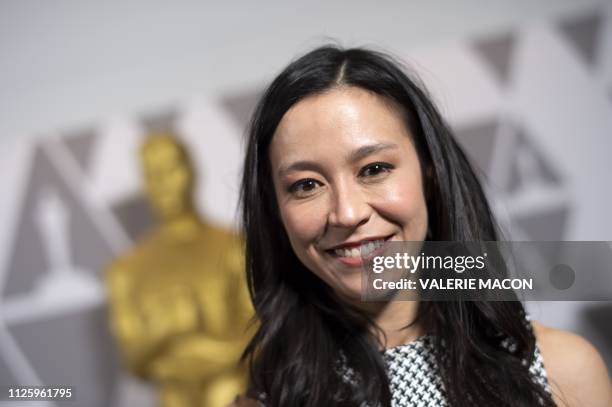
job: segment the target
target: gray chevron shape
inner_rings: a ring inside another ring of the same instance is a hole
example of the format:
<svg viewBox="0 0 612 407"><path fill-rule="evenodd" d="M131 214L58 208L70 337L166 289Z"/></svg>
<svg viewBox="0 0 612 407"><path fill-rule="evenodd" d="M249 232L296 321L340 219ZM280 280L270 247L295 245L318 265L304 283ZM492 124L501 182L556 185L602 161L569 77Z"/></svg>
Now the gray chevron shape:
<svg viewBox="0 0 612 407"><path fill-rule="evenodd" d="M232 117L238 125L240 129L246 130L252 114L262 94L262 91L250 91L226 96L221 98L221 105L228 110Z"/></svg>
<svg viewBox="0 0 612 407"><path fill-rule="evenodd" d="M515 145L511 153L513 158L511 165L507 188L507 192L513 192L521 188L526 181L521 175L522 172L520 166L524 165L526 157L532 166L530 176L536 177L548 184L556 186L560 186L562 182L561 178L553 166L538 148L535 147L522 129L517 127L516 132Z"/></svg>
<svg viewBox="0 0 612 407"><path fill-rule="evenodd" d="M20 385L17 379L13 374L10 369L9 365L4 358L4 355L0 354L0 385Z"/></svg>
<svg viewBox="0 0 612 407"><path fill-rule="evenodd" d="M60 407L86 406L91 407L106 407L111 405L111 399L119 373L119 363L113 340L108 329L107 312L105 308L97 307L92 309L78 310L49 318L19 323L8 327L10 332L44 385L60 385L73 387L76 400L55 403Z"/></svg>
<svg viewBox="0 0 612 407"><path fill-rule="evenodd" d="M565 229L570 212L569 206L564 205L557 207L553 207L545 211L535 213L521 217L515 220L522 230L526 232L529 238L536 241L559 241L563 240Z"/></svg>
<svg viewBox="0 0 612 407"><path fill-rule="evenodd" d="M544 245L539 248L542 258L547 260L548 266L552 266L560 260L560 251L562 244L557 242L563 241L568 220L570 213L570 208L566 205L551 208L515 218L515 222L527 236L528 240L537 241L549 241L553 243Z"/></svg>
<svg viewBox="0 0 612 407"><path fill-rule="evenodd" d="M597 63L598 57L598 51L600 47L602 20L602 11L594 11L585 15L575 16L560 22L558 26L562 35L579 57L587 66L592 67Z"/></svg>
<svg viewBox="0 0 612 407"><path fill-rule="evenodd" d="M172 131L176 130L177 121L179 114L178 110L175 108L167 108L145 113L139 116L139 121L143 129L146 133L154 131Z"/></svg>
<svg viewBox="0 0 612 407"><path fill-rule="evenodd" d="M127 197L118 202L114 202L111 209L117 219L132 241L136 241L144 235L155 223L155 216L145 196L138 193L138 195Z"/></svg>
<svg viewBox="0 0 612 407"><path fill-rule="evenodd" d="M477 40L473 44L474 50L501 85L507 85L510 81L512 77L514 51L516 46L516 36L512 31L504 34Z"/></svg>
<svg viewBox="0 0 612 407"><path fill-rule="evenodd" d="M20 212L8 266L5 286L2 295L6 297L26 293L33 289L36 281L48 272L49 265L45 248L35 219L42 191L51 190L57 194L69 215L69 244L72 263L78 268L94 273L101 272L113 255L112 250L94 222L81 197L75 194L76 190L72 188L44 149L39 145L35 147L23 202Z"/></svg>
<svg viewBox="0 0 612 407"><path fill-rule="evenodd" d="M468 155L471 160L485 175L490 176L491 162L497 137L498 121L492 117L481 121L459 126L455 128L455 136Z"/></svg>
<svg viewBox="0 0 612 407"><path fill-rule="evenodd" d="M64 135L61 139L80 166L84 173L88 174L90 170L91 161L96 142L98 138L96 130L93 128L86 129L76 132L71 132Z"/></svg>

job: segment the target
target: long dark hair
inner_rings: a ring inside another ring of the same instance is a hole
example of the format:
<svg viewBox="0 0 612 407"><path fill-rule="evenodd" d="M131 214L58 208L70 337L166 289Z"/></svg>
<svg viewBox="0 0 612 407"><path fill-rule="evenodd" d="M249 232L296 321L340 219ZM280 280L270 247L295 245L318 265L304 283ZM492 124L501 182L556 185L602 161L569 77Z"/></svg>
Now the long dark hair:
<svg viewBox="0 0 612 407"><path fill-rule="evenodd" d="M370 328L378 329L367 316L339 300L330 288L305 267L294 254L280 219L271 176L268 149L274 133L283 115L295 104L306 97L340 86L355 86L388 98L401 108L406 125L413 135L423 172L429 219L428 239L448 241L498 241L496 225L482 188L468 159L421 85L410 79L397 61L383 53L360 48L344 49L334 46L325 46L314 50L294 61L276 77L261 99L253 115L250 125L241 191L243 231L246 239L246 267L250 292L260 325L243 356L249 360L251 394L265 394L267 406L360 406L364 402L370 405L391 406L391 396L382 358ZM549 393L531 379L527 368L534 358L535 338L520 302L453 301L449 302L421 302L417 319L427 332L434 333L438 361L448 399L453 406L513 406L554 405ZM359 386L349 388L341 379L337 369L341 355L361 380ZM512 352L500 345L500 333L515 344Z"/></svg>

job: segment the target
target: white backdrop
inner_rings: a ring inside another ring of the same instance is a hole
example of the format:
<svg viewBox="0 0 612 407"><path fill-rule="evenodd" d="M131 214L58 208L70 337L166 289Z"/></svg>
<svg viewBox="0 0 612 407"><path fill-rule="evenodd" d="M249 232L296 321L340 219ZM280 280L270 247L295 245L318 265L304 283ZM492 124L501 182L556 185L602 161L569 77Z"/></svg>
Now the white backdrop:
<svg viewBox="0 0 612 407"><path fill-rule="evenodd" d="M510 237L521 240L612 240L612 193L610 189L612 137L612 6L599 1L544 1L399 2L382 7L370 2L341 2L301 5L278 2L208 5L197 3L110 4L60 1L31 4L7 0L0 5L0 178L4 189L0 207L0 383L69 383L76 386L84 406L114 406L145 405L151 402L150 388L119 373L112 339L108 335L101 275L108 261L126 249L151 220L143 209L135 149L148 122L170 119L189 145L199 173L198 203L202 212L214 221L231 227L235 222L242 135L247 115L262 88L288 60L331 37L344 45L376 45L404 59L426 83L442 111L486 177L487 190ZM596 344L612 366L612 333L607 323L612 315L611 303L528 303L534 317L550 325L576 331Z"/></svg>

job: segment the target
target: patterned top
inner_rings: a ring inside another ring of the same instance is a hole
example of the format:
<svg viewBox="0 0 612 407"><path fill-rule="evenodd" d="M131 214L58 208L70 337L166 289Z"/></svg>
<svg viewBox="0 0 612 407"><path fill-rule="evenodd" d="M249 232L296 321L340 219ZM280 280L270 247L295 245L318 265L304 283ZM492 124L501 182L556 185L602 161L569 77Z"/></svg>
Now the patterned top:
<svg viewBox="0 0 612 407"><path fill-rule="evenodd" d="M434 338L430 335L425 335L409 343L386 349L382 355L387 368L387 372L389 379L393 407L449 407L446 393L435 356ZM533 381L542 386L548 393L552 393L541 354L536 344L533 361L529 368L529 372ZM350 367L346 367L346 360L342 358L338 372L346 383L358 386L354 371ZM512 351L513 345L508 341L504 341L501 345ZM266 396L262 394L259 402L264 406ZM368 407L366 404L360 407ZM525 366L527 361L523 360Z"/></svg>
<svg viewBox="0 0 612 407"><path fill-rule="evenodd" d="M383 356L388 372L393 407L424 407L434 406L439 407L448 406L446 395L441 376L439 372L435 355L434 342L432 336L423 336L412 342L385 350ZM533 381L539 384L549 393L550 389L540 350L536 347L534 360L529 369ZM347 370L346 379L352 382L351 372Z"/></svg>

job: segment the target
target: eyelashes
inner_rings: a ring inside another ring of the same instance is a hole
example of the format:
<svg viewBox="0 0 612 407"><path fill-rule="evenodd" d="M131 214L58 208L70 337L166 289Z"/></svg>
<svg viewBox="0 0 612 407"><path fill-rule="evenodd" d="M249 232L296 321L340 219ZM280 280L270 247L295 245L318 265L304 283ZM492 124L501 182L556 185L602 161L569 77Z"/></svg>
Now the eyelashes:
<svg viewBox="0 0 612 407"><path fill-rule="evenodd" d="M301 194L308 193L314 190L316 187L321 185L320 182L311 178L300 180L292 184L289 188L289 192L295 194Z"/></svg>
<svg viewBox="0 0 612 407"><path fill-rule="evenodd" d="M376 162L366 166L360 171L359 175L363 177L374 177L379 175L383 173L390 172L394 168L391 164L382 162Z"/></svg>
<svg viewBox="0 0 612 407"><path fill-rule="evenodd" d="M359 171L358 176L363 182L370 183L378 181L382 179L395 168L392 164L381 162L375 162L365 166ZM306 198L316 193L317 189L323 185L321 182L313 178L305 178L295 182L288 187L288 192L299 198Z"/></svg>

